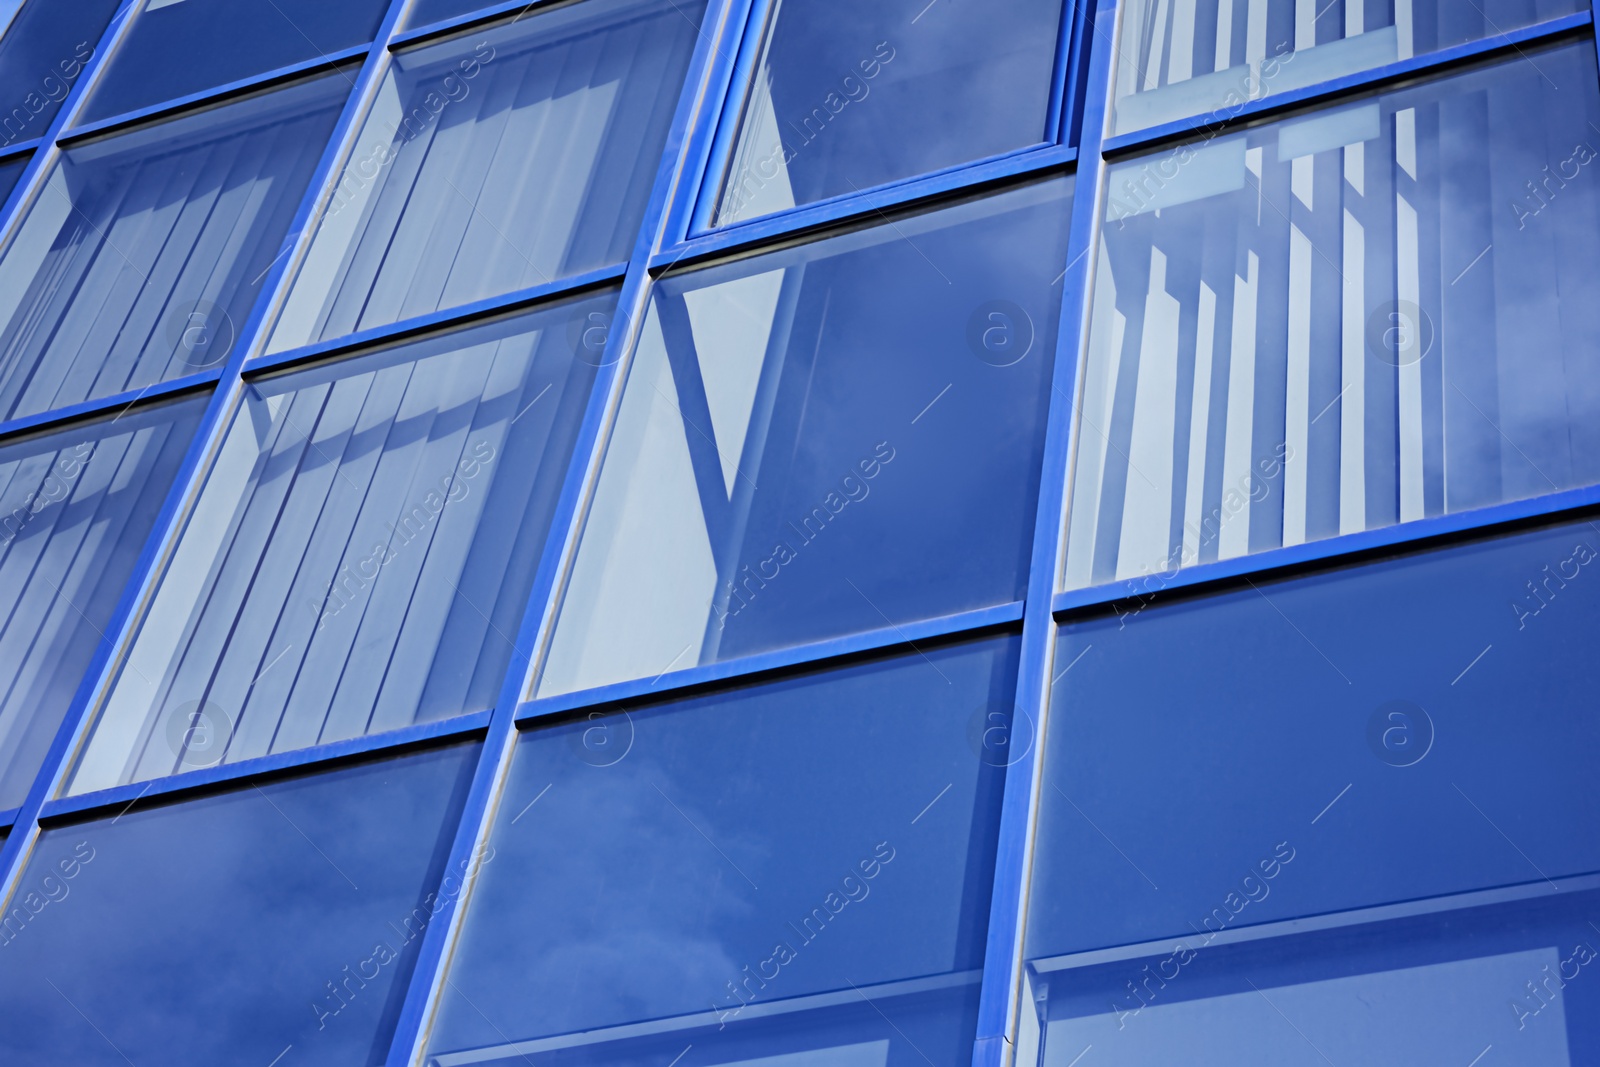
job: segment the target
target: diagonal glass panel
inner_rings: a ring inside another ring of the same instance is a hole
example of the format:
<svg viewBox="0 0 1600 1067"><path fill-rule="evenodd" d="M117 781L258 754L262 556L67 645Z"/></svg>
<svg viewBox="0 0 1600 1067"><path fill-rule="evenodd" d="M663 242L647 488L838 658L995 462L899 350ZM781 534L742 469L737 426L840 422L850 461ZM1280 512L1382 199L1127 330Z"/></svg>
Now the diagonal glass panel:
<svg viewBox="0 0 1600 1067"><path fill-rule="evenodd" d="M941 645L700 696L533 729L520 738L488 845L494 857L475 882L429 1044L429 1067L511 1067L531 1060L547 1067L752 1064L881 1067L970 1064L1005 768L1031 751L984 743L1009 730L1018 646L1013 636Z"/></svg>
<svg viewBox="0 0 1600 1067"><path fill-rule="evenodd" d="M86 66L94 57L99 41L119 4L119 0L79 0L70 4L54 0L3 0L0 4L0 148L43 135Z"/></svg>
<svg viewBox="0 0 1600 1067"><path fill-rule="evenodd" d="M1025 584L1065 260L1070 181L1062 179L663 280L654 292L539 687L541 695L567 691L1020 599Z"/></svg>
<svg viewBox="0 0 1600 1067"><path fill-rule="evenodd" d="M669 0L592 0L398 55L320 224L270 345L278 351L532 286L627 260L636 239L696 35L700 7Z"/></svg>
<svg viewBox="0 0 1600 1067"><path fill-rule="evenodd" d="M0 419L30 414L171 380L220 364L231 351L293 218L345 97L346 82L332 76L69 149L36 196L0 263Z"/></svg>
<svg viewBox="0 0 1600 1067"><path fill-rule="evenodd" d="M73 794L368 734L494 707L510 658L596 369L576 342L588 318L610 312L615 294L604 294L254 383L224 442L73 778Z"/></svg>
<svg viewBox="0 0 1600 1067"><path fill-rule="evenodd" d="M1600 184L1593 182L1600 104L1593 44L1580 43L1520 56L1464 73L1117 164L1111 168L1085 362L1064 580L1067 589L1140 577L1157 584L1181 567L1527 498L1600 481L1600 304L1584 296L1600 284L1600 247L1585 235L1600 228Z"/></svg>
<svg viewBox="0 0 1600 1067"><path fill-rule="evenodd" d="M188 447L205 403L201 398L135 412L0 448L0 811L21 805L98 645Z"/></svg>

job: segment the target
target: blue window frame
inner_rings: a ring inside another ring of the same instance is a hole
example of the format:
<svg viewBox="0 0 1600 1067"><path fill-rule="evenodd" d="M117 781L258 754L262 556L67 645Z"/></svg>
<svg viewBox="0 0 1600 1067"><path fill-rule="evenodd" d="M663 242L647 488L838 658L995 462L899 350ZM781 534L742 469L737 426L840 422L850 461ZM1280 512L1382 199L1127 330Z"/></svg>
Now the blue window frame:
<svg viewBox="0 0 1600 1067"><path fill-rule="evenodd" d="M126 584L199 420L201 405L193 399L157 406L0 447L0 676L6 680L0 691L0 811L21 806Z"/></svg>
<svg viewBox="0 0 1600 1067"><path fill-rule="evenodd" d="M42 136L97 51L102 35L118 7L118 0L81 0L71 3L48 0L8 0L0 5L0 148Z"/></svg>

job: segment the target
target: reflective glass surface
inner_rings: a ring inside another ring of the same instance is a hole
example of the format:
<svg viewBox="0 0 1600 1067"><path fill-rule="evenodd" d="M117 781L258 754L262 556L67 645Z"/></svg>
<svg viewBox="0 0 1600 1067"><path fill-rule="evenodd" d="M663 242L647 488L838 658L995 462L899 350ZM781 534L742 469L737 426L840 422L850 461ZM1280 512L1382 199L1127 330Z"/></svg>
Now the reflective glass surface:
<svg viewBox="0 0 1600 1067"><path fill-rule="evenodd" d="M387 4L379 0L147 0L103 72L78 121L90 122L197 93L368 42L378 27ZM352 88L352 72L334 75Z"/></svg>
<svg viewBox="0 0 1600 1067"><path fill-rule="evenodd" d="M1061 0L1016 0L1003 4L901 0L874 5L838 0L773 0L752 86L742 108L726 174L718 174L714 223L722 225L1053 140L1046 124L1062 9Z"/></svg>
<svg viewBox="0 0 1600 1067"><path fill-rule="evenodd" d="M71 783L75 793L378 732L493 706L502 685L595 371L572 341L588 317L607 314L615 297L606 294L251 384Z"/></svg>
<svg viewBox="0 0 1600 1067"><path fill-rule="evenodd" d="M562 692L1019 599L1025 584L1061 294L1070 183L1060 179L779 252L663 279L655 288L538 691Z"/></svg>
<svg viewBox="0 0 1600 1067"><path fill-rule="evenodd" d="M345 97L346 82L332 77L71 148L44 182L0 264L0 418L28 414L147 386L218 366L226 359L274 260Z"/></svg>
<svg viewBox="0 0 1600 1067"><path fill-rule="evenodd" d="M43 135L98 47L105 29L118 6L118 0L29 0L0 2L0 148Z"/></svg>
<svg viewBox="0 0 1600 1067"><path fill-rule="evenodd" d="M0 163L0 204L4 203L5 199L9 197L23 173L29 161L29 156L25 155Z"/></svg>
<svg viewBox="0 0 1600 1067"><path fill-rule="evenodd" d="M1111 132L1122 133L1200 114L1233 115L1251 100L1353 74L1467 42L1501 37L1506 32L1586 9L1582 0L1333 0L1323 3L1283 0L1132 0L1123 12Z"/></svg>
<svg viewBox="0 0 1600 1067"><path fill-rule="evenodd" d="M1248 925L1600 871L1600 834L1588 771L1600 758L1600 721L1594 701L1600 670L1588 649L1600 618L1600 526L1582 521L1348 568L1168 602L1133 602L1112 614L1061 628L1027 944L1033 958L1234 929Z"/></svg>
<svg viewBox="0 0 1600 1067"><path fill-rule="evenodd" d="M1600 303L1587 297L1600 283L1600 183L1592 182L1600 117L1594 46L1584 41L1197 144L1182 145L1113 167L1096 278L1076 451L1065 580L1067 588L1170 572L1180 567L1528 497L1600 481Z"/></svg>
<svg viewBox="0 0 1600 1067"><path fill-rule="evenodd" d="M628 259L638 233L678 93L694 46L699 5L632 0L595 0L398 55L350 162L324 211L318 234L272 341L273 350L285 349L531 286Z"/></svg>
<svg viewBox="0 0 1600 1067"><path fill-rule="evenodd" d="M15 1067L127 1067L127 1063L191 1067L292 1062L329 1067L382 1064L423 931L460 889L461 872L445 870L447 850L474 765L475 746L457 746L307 777L254 784L227 793L158 806L141 804L96 820L44 830L0 921L0 994L9 1006L7 1026L0 1027L0 1059Z"/></svg>
<svg viewBox="0 0 1600 1067"><path fill-rule="evenodd" d="M1006 732L1016 681L1016 641L999 637L911 652L860 664L531 730L520 739L489 842L494 856L476 883L444 987L430 1065L590 1064L693 1067L741 1063L899 1067L970 1063L1004 765L1024 754L985 739Z"/></svg>
<svg viewBox="0 0 1600 1067"><path fill-rule="evenodd" d="M502 0L414 0L406 15L405 21L408 28L429 25L496 6Z"/></svg>
<svg viewBox="0 0 1600 1067"><path fill-rule="evenodd" d="M26 441L0 449L0 811L21 805L108 624L187 448L203 408L199 399L126 414L100 423Z"/></svg>

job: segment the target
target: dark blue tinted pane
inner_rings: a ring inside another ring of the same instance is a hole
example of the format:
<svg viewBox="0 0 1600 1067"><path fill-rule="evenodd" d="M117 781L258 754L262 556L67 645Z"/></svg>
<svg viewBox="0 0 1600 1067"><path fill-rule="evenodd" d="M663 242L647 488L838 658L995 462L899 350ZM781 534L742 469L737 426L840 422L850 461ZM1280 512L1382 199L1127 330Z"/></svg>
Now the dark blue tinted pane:
<svg viewBox="0 0 1600 1067"><path fill-rule="evenodd" d="M0 163L0 204L4 203L5 199L9 197L29 162L29 157L25 155L15 159Z"/></svg>
<svg viewBox="0 0 1600 1067"><path fill-rule="evenodd" d="M1125 6L1118 52L1113 132L1125 132L1208 112L1236 114L1246 101L1338 78L1466 42L1502 36L1505 32L1586 9L1583 0L1332 0L1317 5L1291 0L1202 0L1169 6L1162 0L1138 0Z"/></svg>
<svg viewBox="0 0 1600 1067"><path fill-rule="evenodd" d="M1029 146L1050 138L1046 126L1062 0L1013 0L1004 4L914 0L867 4L849 0L774 0L770 25L737 130L730 163L717 196L715 222L725 224Z"/></svg>
<svg viewBox="0 0 1600 1067"><path fill-rule="evenodd" d="M46 831L21 876L0 927L0 993L9 1005L7 1026L0 1028L0 1058L14 1067L125 1067L129 1063L193 1067L284 1061L339 1067L381 1064L424 930L433 916L447 853L474 765L475 745L454 748L241 790Z"/></svg>
<svg viewBox="0 0 1600 1067"><path fill-rule="evenodd" d="M1600 183L1592 183L1600 110L1594 46L1586 41L1113 166L1094 298L1073 489L1065 583L1074 588L1491 505L1600 481L1600 302L1586 297L1600 286Z"/></svg>
<svg viewBox="0 0 1600 1067"><path fill-rule="evenodd" d="M398 55L336 190L273 337L272 349L282 350L544 283L566 275L626 261L637 238L686 65L696 40L699 3L593 0Z"/></svg>
<svg viewBox="0 0 1600 1067"><path fill-rule="evenodd" d="M1564 1067L1600 1063L1600 935L1595 926L1600 894L1590 890L1485 906L1464 907L1384 922L1360 921L1307 935L1200 947L1192 936L1149 955L1134 951L1097 966L1055 969L1055 961L1027 974L1030 991L1019 1054L1030 1054L1043 1023L1044 1057L1024 1061L1062 1067L1092 1045L1082 1062L1124 1067L1169 1063L1319 1067L1335 1065L1506 1064Z"/></svg>
<svg viewBox="0 0 1600 1067"><path fill-rule="evenodd" d="M18 9L15 0L0 3L0 120L0 147L43 135L88 62L92 59L105 29L118 6L118 0L25 0Z"/></svg>
<svg viewBox="0 0 1600 1067"><path fill-rule="evenodd" d="M377 28L387 4L382 0L152 0L137 16L122 44L111 57L79 120L88 122L137 110L368 42ZM352 84L353 75L339 74L340 79Z"/></svg>
<svg viewBox="0 0 1600 1067"><path fill-rule="evenodd" d="M415 0L406 17L407 27L417 27L431 24L500 5L504 0Z"/></svg>
<svg viewBox="0 0 1600 1067"><path fill-rule="evenodd" d="M0 450L0 810L20 806L98 645L186 450L204 406L202 399L125 414L111 421L28 441Z"/></svg>
<svg viewBox="0 0 1600 1067"><path fill-rule="evenodd" d="M1061 294L1070 186L1064 179L663 281L655 289L539 691L565 691L1018 599L1025 584Z"/></svg>
<svg viewBox="0 0 1600 1067"><path fill-rule="evenodd" d="M43 184L0 264L0 417L32 413L147 386L217 366L227 357L276 256L346 94L343 79L323 79L70 149Z"/></svg>
<svg viewBox="0 0 1600 1067"><path fill-rule="evenodd" d="M378 732L493 706L502 685L596 369L576 341L589 317L606 318L616 298L608 293L253 384L249 389L72 782L74 793ZM211 729L201 744L186 741L185 726L198 713Z"/></svg>
<svg viewBox="0 0 1600 1067"><path fill-rule="evenodd" d="M603 1063L693 1067L793 1053L797 1062L881 1066L970 1063L1005 751L984 746L984 731L1006 726L1015 685L1015 640L995 637L878 661L534 730L521 739L447 982L431 1049L437 1064L518 1064L524 1054L552 1067Z"/></svg>
<svg viewBox="0 0 1600 1067"><path fill-rule="evenodd" d="M1600 721L1594 701L1600 670L1590 650L1600 615L1600 529L1580 522L1322 574L1140 608L1062 628L1057 660L1070 666L1056 687L1047 754L1029 940L1029 955L1044 956L1600 870L1600 820L1595 820L1589 771L1600 759Z"/></svg>

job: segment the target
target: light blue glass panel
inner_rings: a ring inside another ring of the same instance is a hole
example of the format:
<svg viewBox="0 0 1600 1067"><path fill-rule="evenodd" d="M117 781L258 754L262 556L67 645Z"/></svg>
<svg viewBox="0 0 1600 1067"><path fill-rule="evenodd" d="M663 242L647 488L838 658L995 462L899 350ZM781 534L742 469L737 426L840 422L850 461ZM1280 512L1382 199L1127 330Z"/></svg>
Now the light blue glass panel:
<svg viewBox="0 0 1600 1067"><path fill-rule="evenodd" d="M252 384L227 436L71 783L73 793L389 730L493 706L512 656L547 531L596 371L577 339L589 317L608 314L615 294L603 294Z"/></svg>
<svg viewBox="0 0 1600 1067"><path fill-rule="evenodd" d="M21 805L99 643L187 448L203 408L201 399L124 414L103 422L0 448L0 811Z"/></svg>
<svg viewBox="0 0 1600 1067"><path fill-rule="evenodd" d="M370 41L388 4L381 0L147 0L99 79L78 120L90 122L148 107L319 57ZM353 88L353 71L336 75Z"/></svg>
<svg viewBox="0 0 1600 1067"><path fill-rule="evenodd" d="M100 39L119 4L116 0L5 0L0 3L0 148L43 135L86 66L94 58Z"/></svg>
<svg viewBox="0 0 1600 1067"><path fill-rule="evenodd" d="M773 0L769 19L752 85L742 108L727 173L714 175L715 224L723 225L1054 140L1046 126L1062 11L1062 0L1012 0L1004 4L902 0L871 4L839 0Z"/></svg>
<svg viewBox="0 0 1600 1067"><path fill-rule="evenodd" d="M10 1067L125 1067L129 1064L201 1067L229 1064L370 1067L382 1064L423 934L461 889L462 869L445 870L446 857L470 782L477 745L458 745L418 755L260 784L177 803L129 806L106 818L44 830L0 919L0 995L10 1007L0 1034L0 1058Z"/></svg>
<svg viewBox="0 0 1600 1067"><path fill-rule="evenodd" d="M432 1066L605 1065L827 1064L848 1067L965 1066L971 1058L1004 767L1032 749L985 743L1007 730L1016 682L1016 639L997 637L912 651L855 665L532 729L520 739L488 843L495 859L481 870L446 978L428 1060Z"/></svg>
<svg viewBox="0 0 1600 1067"><path fill-rule="evenodd" d="M1594 47L1580 43L1510 59L1415 88L1386 93L1116 165L1111 170L1083 379L1064 582L1070 588L1164 573L1186 566L1544 494L1600 481L1600 302L1582 297L1600 284L1600 188L1593 178L1600 114Z"/></svg>
<svg viewBox="0 0 1600 1067"><path fill-rule="evenodd" d="M696 35L700 7L667 0L592 0L398 55L333 196L273 338L272 350L282 350L558 279L628 259L637 236Z"/></svg>
<svg viewBox="0 0 1600 1067"><path fill-rule="evenodd" d="M1071 188L1064 178L658 282L653 294L539 689L544 694L573 690L1021 599L1030 555L1042 436L1050 394Z"/></svg>
<svg viewBox="0 0 1600 1067"><path fill-rule="evenodd" d="M1467 42L1498 38L1507 32L1587 9L1583 0L1333 0L1313 4L1291 0L1133 0L1124 10L1117 60L1112 129L1117 134L1201 114L1232 115L1251 100L1339 78Z"/></svg>
<svg viewBox="0 0 1600 1067"><path fill-rule="evenodd" d="M217 366L227 357L280 247L339 110L348 85L334 78L311 81L212 110L71 148L43 184L0 264L0 418L28 414L147 386Z"/></svg>

